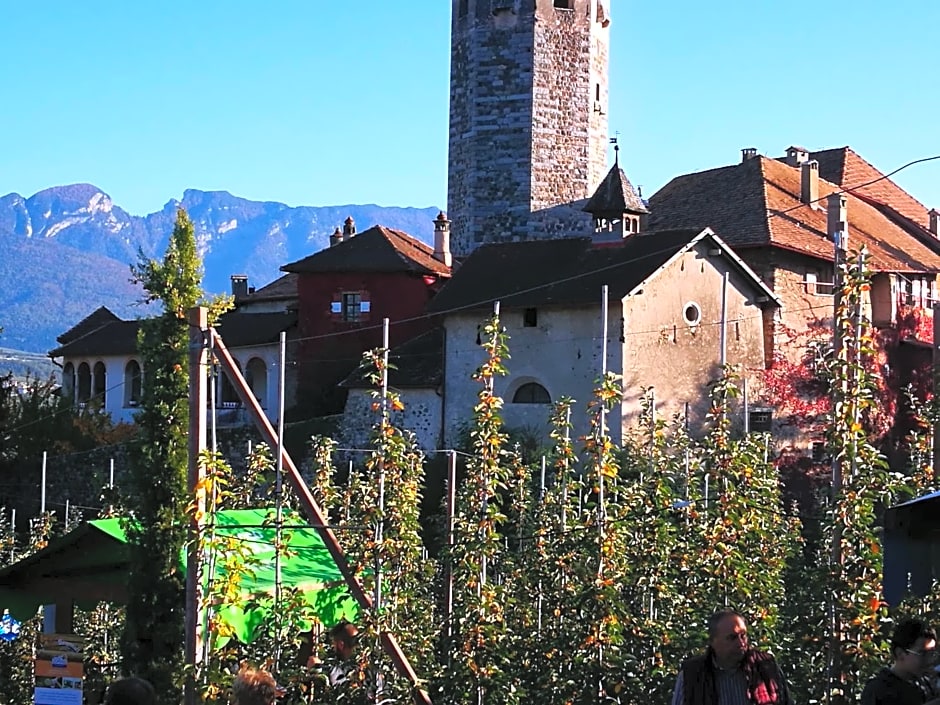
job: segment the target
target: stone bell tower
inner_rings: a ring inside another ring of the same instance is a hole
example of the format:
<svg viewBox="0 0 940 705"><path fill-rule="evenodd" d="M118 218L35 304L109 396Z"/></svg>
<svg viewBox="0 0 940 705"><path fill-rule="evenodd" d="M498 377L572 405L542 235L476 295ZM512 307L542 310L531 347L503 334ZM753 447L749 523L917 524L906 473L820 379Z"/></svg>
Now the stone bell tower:
<svg viewBox="0 0 940 705"><path fill-rule="evenodd" d="M465 256L482 244L591 234L591 219L581 209L607 172L609 0L452 0L450 133L449 138L448 212L452 222L451 244L455 256Z"/></svg>

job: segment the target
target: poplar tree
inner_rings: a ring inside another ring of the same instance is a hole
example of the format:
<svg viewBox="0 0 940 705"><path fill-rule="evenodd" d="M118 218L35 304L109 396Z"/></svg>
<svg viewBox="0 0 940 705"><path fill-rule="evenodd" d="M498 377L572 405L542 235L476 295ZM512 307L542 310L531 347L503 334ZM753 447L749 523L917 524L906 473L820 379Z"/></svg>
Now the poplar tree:
<svg viewBox="0 0 940 705"><path fill-rule="evenodd" d="M185 626L185 578L180 558L187 536L185 510L188 500L187 488L189 397L187 311L198 304L201 297L201 271L193 225L183 208L178 210L175 226L162 262L143 258L132 270L135 280L145 288L145 302L161 304L161 314L142 321L138 342L144 377L141 408L135 419L139 430L132 454L126 505L132 514L125 527L130 551L127 615L122 651L125 672L149 679L166 703L178 699L182 673Z"/></svg>

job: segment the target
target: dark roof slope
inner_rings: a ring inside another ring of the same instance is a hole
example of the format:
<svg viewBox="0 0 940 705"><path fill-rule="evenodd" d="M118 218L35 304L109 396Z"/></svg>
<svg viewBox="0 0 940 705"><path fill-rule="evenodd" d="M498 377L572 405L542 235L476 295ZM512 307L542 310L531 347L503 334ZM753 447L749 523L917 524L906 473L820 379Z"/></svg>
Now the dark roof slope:
<svg viewBox="0 0 940 705"><path fill-rule="evenodd" d="M389 361L392 366L389 370L388 380L390 387L401 389L406 388L438 388L443 380L444 329L438 326L389 350ZM341 382L341 386L360 389L373 387L363 369L358 369Z"/></svg>
<svg viewBox="0 0 940 705"><path fill-rule="evenodd" d="M682 251L704 237L714 237L709 230L675 230L648 233L630 237L612 246L593 246L591 238L578 238L486 245L473 252L429 305L430 314L488 307L498 299L504 306L529 307L552 305L589 305L599 302L602 285L609 285L609 296L622 298L650 277ZM753 280L755 287L762 289L762 295L773 296L747 267L734 256L735 264Z"/></svg>
<svg viewBox="0 0 940 705"><path fill-rule="evenodd" d="M298 286L297 288L298 275L294 273L290 273L282 276L270 283L239 299L239 303L253 303L266 301L294 299L298 297Z"/></svg>
<svg viewBox="0 0 940 705"><path fill-rule="evenodd" d="M57 341L63 345L90 333L103 326L121 319L105 306L101 306L88 316L67 331L57 337Z"/></svg>
<svg viewBox="0 0 940 705"><path fill-rule="evenodd" d="M676 177L650 199L652 228L688 227L694 224L713 228L733 247L776 246L827 260L833 259L833 248L827 232L826 195L838 190L837 186L821 179L819 183L820 200L815 208L801 202L800 169L774 159L758 156L737 165ZM940 272L940 249L931 245L927 233L918 226L906 227L900 219L889 217L865 199L846 193L850 249L854 250L863 245L869 249L872 268L881 271Z"/></svg>
<svg viewBox="0 0 940 705"><path fill-rule="evenodd" d="M84 336L49 352L49 357L125 356L136 354L141 320L126 320L117 319L100 327ZM296 324L297 313L241 313L234 311L222 316L216 328L226 346L233 349L253 345L260 345L278 341L280 331L287 330Z"/></svg>
<svg viewBox="0 0 940 705"><path fill-rule="evenodd" d="M411 272L419 274L449 275L451 269L433 257L433 250L427 245L404 232L376 225L336 245L329 247L301 260L282 266L281 271L297 273L350 272Z"/></svg>
<svg viewBox="0 0 940 705"><path fill-rule="evenodd" d="M222 316L216 329L228 349L256 345L260 345L277 342L282 331L286 331L295 326L297 322L297 312L241 313L236 310Z"/></svg>
<svg viewBox="0 0 940 705"><path fill-rule="evenodd" d="M621 167L616 162L582 210L592 214L615 213L647 213L648 211L642 200L638 195Z"/></svg>

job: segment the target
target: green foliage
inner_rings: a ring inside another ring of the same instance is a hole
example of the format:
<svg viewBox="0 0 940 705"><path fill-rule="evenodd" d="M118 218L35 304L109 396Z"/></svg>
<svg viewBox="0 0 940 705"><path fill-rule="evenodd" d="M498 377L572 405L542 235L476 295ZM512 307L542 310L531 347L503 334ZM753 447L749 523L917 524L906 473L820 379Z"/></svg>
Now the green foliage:
<svg viewBox="0 0 940 705"><path fill-rule="evenodd" d="M147 382L144 386L140 410L136 417L138 437L133 450L126 503L134 521L125 524L130 550L129 602L122 650L125 670L151 680L161 697L169 701L178 698L183 662L185 579L178 560L187 537L185 514L187 500L189 393L188 364L189 330L185 314L199 303L201 274L193 226L182 208L162 262L143 259L133 270L136 279L145 288L147 302L160 301L163 314L142 322L139 346Z"/></svg>

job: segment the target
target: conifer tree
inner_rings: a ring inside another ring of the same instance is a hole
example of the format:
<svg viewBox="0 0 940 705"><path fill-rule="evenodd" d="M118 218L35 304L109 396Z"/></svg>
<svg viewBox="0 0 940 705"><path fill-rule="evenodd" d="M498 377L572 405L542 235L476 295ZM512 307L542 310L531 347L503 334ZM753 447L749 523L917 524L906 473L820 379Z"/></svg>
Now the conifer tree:
<svg viewBox="0 0 940 705"><path fill-rule="evenodd" d="M126 524L130 552L127 615L122 651L125 671L149 679L166 702L177 700L182 674L185 622L185 581L180 558L187 536L185 510L188 500L187 488L189 396L188 357L189 334L186 314L201 298L201 271L193 225L184 210L180 209L162 262L144 259L131 271L147 293L146 302L160 302L162 313L142 322L138 343L145 380L140 411L136 417L139 433L133 449L126 503L133 519Z"/></svg>

